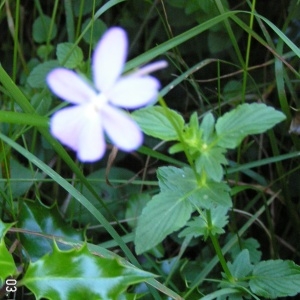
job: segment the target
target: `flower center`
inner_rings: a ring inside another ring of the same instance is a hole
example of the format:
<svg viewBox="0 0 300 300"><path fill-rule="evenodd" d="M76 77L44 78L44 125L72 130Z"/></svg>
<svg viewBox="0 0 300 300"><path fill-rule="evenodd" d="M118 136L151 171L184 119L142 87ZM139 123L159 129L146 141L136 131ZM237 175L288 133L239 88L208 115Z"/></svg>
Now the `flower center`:
<svg viewBox="0 0 300 300"><path fill-rule="evenodd" d="M98 113L101 112L102 108L108 103L108 99L104 93L98 93L96 96L90 99L90 104L93 109L94 110Z"/></svg>

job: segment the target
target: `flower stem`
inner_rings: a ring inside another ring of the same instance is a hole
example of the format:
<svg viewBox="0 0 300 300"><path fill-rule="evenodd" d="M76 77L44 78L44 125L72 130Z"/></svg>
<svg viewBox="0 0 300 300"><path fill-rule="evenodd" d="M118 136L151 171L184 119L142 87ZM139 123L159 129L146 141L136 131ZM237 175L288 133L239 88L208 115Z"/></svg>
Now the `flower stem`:
<svg viewBox="0 0 300 300"><path fill-rule="evenodd" d="M214 234L209 230L209 236L211 240L222 267L224 272L225 272L226 276L229 281L230 282L234 282L235 280L230 271L227 264L223 254L218 240ZM206 210L206 215L208 224L208 228L211 229L213 226L211 218L211 212L210 210Z"/></svg>

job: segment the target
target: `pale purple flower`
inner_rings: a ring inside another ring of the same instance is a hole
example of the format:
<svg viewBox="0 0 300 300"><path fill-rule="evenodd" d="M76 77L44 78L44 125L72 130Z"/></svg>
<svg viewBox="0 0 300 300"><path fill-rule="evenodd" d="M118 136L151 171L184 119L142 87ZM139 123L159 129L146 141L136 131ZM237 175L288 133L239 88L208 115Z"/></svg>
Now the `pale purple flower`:
<svg viewBox="0 0 300 300"><path fill-rule="evenodd" d="M132 151L136 149L142 144L143 136L138 126L125 111L119 108L134 109L151 103L157 98L160 85L158 80L147 73L166 67L167 63L163 61L150 64L130 74L121 76L127 56L128 40L124 30L118 27L114 27L106 32L96 47L92 59L92 69L94 86L90 85L85 79L73 71L63 68L56 68L47 75L47 82L51 90L62 99L75 105L57 111L52 117L50 123L51 133L61 142L77 152L78 158L82 161L95 161L103 157L106 147L104 133L105 132L113 144L123 151Z"/></svg>

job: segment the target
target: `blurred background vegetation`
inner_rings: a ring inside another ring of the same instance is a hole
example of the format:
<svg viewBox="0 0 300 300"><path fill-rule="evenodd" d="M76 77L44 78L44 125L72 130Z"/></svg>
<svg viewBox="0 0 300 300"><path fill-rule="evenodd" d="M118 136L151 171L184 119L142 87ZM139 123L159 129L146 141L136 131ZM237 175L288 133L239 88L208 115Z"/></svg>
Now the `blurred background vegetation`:
<svg viewBox="0 0 300 300"><path fill-rule="evenodd" d="M229 230L233 234L244 224L248 217L266 204L266 199L273 195L276 199L256 223L249 228L247 236L256 239L261 246L257 249L253 240L247 241L266 258L276 258L291 259L300 264L300 171L298 153L300 149L299 136L289 133L289 127L293 117L295 126L300 126L300 118L296 111L299 107L299 58L286 44L290 39L297 47L300 42L300 5L297 0L240 1L216 0L136 0L122 1L108 9L91 23L100 8L113 2L98 0L74 0L54 1L24 0L8 1L2 0L0 4L0 63L40 115L48 117L61 102L51 96L44 79L48 71L61 63L57 49L58 44L68 42L77 45L75 62L71 67L90 76L89 61L93 47L107 28L117 25L122 27L128 32L130 43L129 60L193 28L230 11L237 11L233 16L213 26L208 25L206 30L159 56L169 61L169 67L156 73L162 84L164 97L169 107L180 112L187 121L195 110L201 116L211 110L217 117L239 104L245 102L263 102L285 112L288 119L266 135L257 136L245 140L237 151L229 152L230 168L255 162L255 167L242 169L242 173L228 172L226 179L239 192L237 196L233 195L234 203ZM145 181L143 185L136 184L113 188L104 183L91 182L97 192L105 200L109 210L106 216L109 221L124 220L133 216L132 205L128 199L135 199L137 193L144 191L154 194L158 188L150 184L156 180L155 171L158 166L169 165L168 162L140 153L129 155L118 153L109 177L114 184L133 179ZM63 176L72 180L75 175L34 128L22 128L2 123L0 131L11 136ZM11 189L15 199L35 199L42 205L64 205L69 196L54 181L43 181L40 174L41 181L25 185L21 190L19 184ZM176 276L193 277L193 266L211 258L210 249L199 240L189 245ZM161 260L161 268L167 268L172 258L181 246L181 241L173 234L154 255ZM11 172L18 176L29 178L32 170L30 164L15 151L1 156L10 162ZM74 228L84 228L91 220L88 214L75 215L80 209L74 203L65 213L64 219ZM109 163L107 155L102 161L91 165L77 164L88 179L105 177L105 169ZM14 221L22 217L29 218L25 212L30 208L18 207L18 214L12 214L5 202L7 189L3 185L1 211L4 221ZM0 86L0 102L3 110L21 110L4 88ZM95 226L87 229L87 237L95 244L110 238L102 228ZM156 149L161 153L168 155L166 144L159 145L159 141L146 136L145 146ZM169 83L180 76L187 71L187 76L171 87ZM139 196L137 201L144 203L148 200L147 196ZM74 185L85 193L83 185L79 182ZM173 157L179 161L185 160L180 154ZM4 167L2 174L3 179L9 176ZM262 16L274 24L270 25L258 16ZM177 283L180 290L184 284L180 279ZM125 227L129 230L134 224L125 223ZM153 271L154 267L149 263L148 270ZM250 10L256 13L252 20ZM276 28L283 34L280 38ZM292 155L286 160L287 153Z"/></svg>

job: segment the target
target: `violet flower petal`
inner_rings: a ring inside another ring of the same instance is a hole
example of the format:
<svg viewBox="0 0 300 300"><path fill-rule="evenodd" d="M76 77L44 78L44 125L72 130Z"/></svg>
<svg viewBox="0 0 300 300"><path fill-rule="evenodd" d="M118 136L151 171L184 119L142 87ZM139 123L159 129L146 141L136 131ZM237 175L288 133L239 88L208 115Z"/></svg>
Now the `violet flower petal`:
<svg viewBox="0 0 300 300"><path fill-rule="evenodd" d="M168 63L166 61L162 60L161 61L157 61L146 65L136 70L132 73L129 75L132 76L139 77L147 75L151 73L167 67L168 65Z"/></svg>
<svg viewBox="0 0 300 300"><path fill-rule="evenodd" d="M122 111L107 104L103 109L102 113L103 123L104 129L108 136L115 145L122 150L127 151L132 151L138 148L142 144L143 140L143 136L141 131L137 124L129 117Z"/></svg>
<svg viewBox="0 0 300 300"><path fill-rule="evenodd" d="M103 129L100 116L93 108L86 105L80 105L61 109L63 110L58 111L52 116L50 126L52 135L56 137L60 142L77 152L78 157L81 161L90 162L100 159L104 154L106 146L103 133Z"/></svg>
<svg viewBox="0 0 300 300"><path fill-rule="evenodd" d="M160 86L159 81L155 78L151 76L137 77L133 77L129 75L124 77L119 80L108 94L108 97L111 103L118 106L131 109L133 108L137 108L150 103L157 98L158 90Z"/></svg>
<svg viewBox="0 0 300 300"><path fill-rule="evenodd" d="M60 110L53 114L50 120L50 126L51 134L55 137L61 142L65 145L76 151L78 150L79 146L79 136L83 126L86 121L86 119L83 114L83 109L84 109L82 105L78 106L74 106L65 108Z"/></svg>
<svg viewBox="0 0 300 300"><path fill-rule="evenodd" d="M75 72L64 68L56 68L48 74L46 81L47 80L48 85L52 91L54 93L61 98L71 103L78 104L84 103L88 101L88 100L96 95L96 93L92 87L86 82Z"/></svg>
<svg viewBox="0 0 300 300"><path fill-rule="evenodd" d="M101 92L105 92L109 90L115 83L118 78L121 74L126 60L128 43L127 40L126 32L122 29L118 27L113 27L105 33L96 47L94 51L92 66L94 81L96 88Z"/></svg>
<svg viewBox="0 0 300 300"><path fill-rule="evenodd" d="M106 143L104 137L103 129L101 119L98 113L95 111L90 113L88 118L82 128L79 135L79 141L77 155L79 160L83 162L93 162L102 158L105 152L106 148Z"/></svg>

